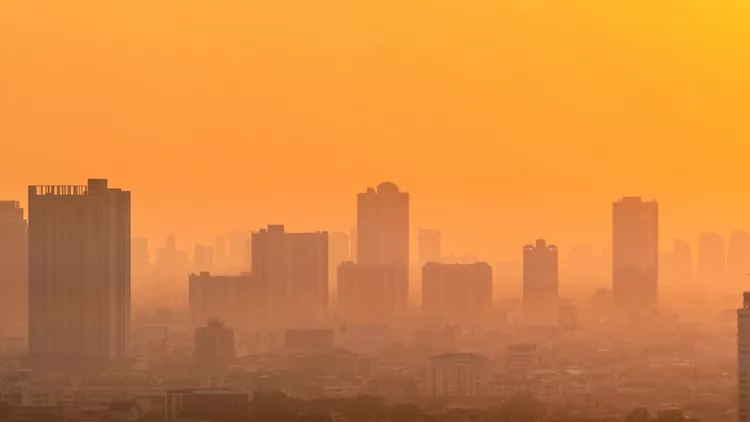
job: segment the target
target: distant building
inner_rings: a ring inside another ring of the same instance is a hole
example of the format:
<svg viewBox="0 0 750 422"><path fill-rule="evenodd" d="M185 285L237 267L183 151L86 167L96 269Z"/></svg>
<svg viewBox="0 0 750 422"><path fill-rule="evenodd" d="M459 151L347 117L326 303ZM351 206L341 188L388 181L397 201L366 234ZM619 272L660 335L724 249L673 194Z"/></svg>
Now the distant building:
<svg viewBox="0 0 750 422"><path fill-rule="evenodd" d="M253 275L259 283L264 296L263 301L265 322L276 325L302 327L322 322L327 318L329 294L328 283L328 232L300 233L286 233L283 225L270 225L266 228L252 234Z"/></svg>
<svg viewBox="0 0 750 422"><path fill-rule="evenodd" d="M358 264L371 265L395 265L407 267L408 272L409 258L409 193L401 192L395 184L388 182L378 184L377 189L368 188L366 192L358 194L357 201L357 254Z"/></svg>
<svg viewBox="0 0 750 422"><path fill-rule="evenodd" d="M215 389L189 389L169 391L165 396L164 417L167 420L181 419L182 420L212 420L223 416L226 411L239 410L245 408L251 399L251 393L244 391L238 391Z"/></svg>
<svg viewBox="0 0 750 422"><path fill-rule="evenodd" d="M211 320L221 320L237 330L243 330L250 326L258 326L260 317L262 319L261 309L263 298L259 283L249 273L232 276L217 276L204 272L189 277L189 303L191 319L194 326L200 326Z"/></svg>
<svg viewBox="0 0 750 422"><path fill-rule="evenodd" d="M739 412L739 421L750 421L750 292L743 293L743 305L737 312L737 328L738 332L737 336L738 354L738 384L739 398L738 402Z"/></svg>
<svg viewBox="0 0 750 422"><path fill-rule="evenodd" d="M532 325L557 326L559 299L558 251L555 245L547 245L545 239L538 239L534 245L528 245L524 247L523 256L523 312L526 323Z"/></svg>
<svg viewBox="0 0 750 422"><path fill-rule="evenodd" d="M201 245L196 245L194 250L193 263L194 270L199 273L204 272L212 272L214 268L214 251L213 247L209 246Z"/></svg>
<svg viewBox="0 0 750 422"><path fill-rule="evenodd" d="M730 236L728 244L726 266L727 264L727 274L732 277L744 281L750 273L750 233L743 230L738 230L733 232Z"/></svg>
<svg viewBox="0 0 750 422"><path fill-rule="evenodd" d="M217 320L213 320L203 327L196 328L195 333L195 362L200 374L214 374L223 370L234 360L235 354L234 331L225 327L223 323Z"/></svg>
<svg viewBox="0 0 750 422"><path fill-rule="evenodd" d="M654 310L658 305L658 280L659 268L658 235L658 204L654 202L644 202L638 197L627 197L613 203L613 291L615 303L622 310Z"/></svg>
<svg viewBox="0 0 750 422"><path fill-rule="evenodd" d="M430 262L441 262L442 257L441 238L441 232L438 230L424 229L419 231L418 236L418 262L421 269L426 264Z"/></svg>
<svg viewBox="0 0 750 422"><path fill-rule="evenodd" d="M698 275L701 282L713 284L724 281L726 274L727 257L725 240L723 236L717 233L711 232L707 232L700 235L698 243ZM741 237L735 239L737 246L741 246L742 241Z"/></svg>
<svg viewBox="0 0 750 422"><path fill-rule="evenodd" d="M151 273L151 265L148 239L144 237L137 237L132 239L131 246L131 277L133 283L142 284L150 281Z"/></svg>
<svg viewBox="0 0 750 422"><path fill-rule="evenodd" d="M492 307L492 269L487 263L479 262L472 264L442 264L435 262L430 262L424 265L422 272L422 304L423 316L429 318L441 318L449 322L479 322L488 317Z"/></svg>
<svg viewBox="0 0 750 422"><path fill-rule="evenodd" d="M349 241L349 237L346 233L340 232L329 232L329 250L328 255L329 259L328 264L329 272L329 278L328 282L330 290L335 290L336 284L336 270L340 264L349 260L350 252Z"/></svg>
<svg viewBox="0 0 750 422"><path fill-rule="evenodd" d="M173 235L169 235L166 240L165 246L157 251L155 266L155 273L156 281L163 283L184 283L185 277L189 274L190 270L189 260L187 251L178 250L176 240Z"/></svg>
<svg viewBox="0 0 750 422"><path fill-rule="evenodd" d="M333 330L327 329L293 329L286 331L284 336L285 348L289 352L302 353L325 352L333 349L334 335Z"/></svg>
<svg viewBox="0 0 750 422"><path fill-rule="evenodd" d="M539 360L539 352L536 344L528 343L519 343L507 346L505 360L505 369L507 373L518 375L530 374L531 373L538 368Z"/></svg>
<svg viewBox="0 0 750 422"><path fill-rule="evenodd" d="M494 375L492 362L485 357L467 353L450 353L431 358L425 370L425 396L433 398L452 398L487 397L490 392L490 383Z"/></svg>
<svg viewBox="0 0 750 422"><path fill-rule="evenodd" d="M90 367L99 362L104 363L127 358L131 349L130 332L130 277L131 261L130 192L109 188L106 179L90 179L87 186L30 186L29 192L29 351L33 358L48 362L50 357L69 368L74 362Z"/></svg>
<svg viewBox="0 0 750 422"><path fill-rule="evenodd" d="M28 319L28 241L27 224L24 218L24 210L20 207L20 203L15 201L0 201L0 292L0 333L13 326L26 326Z"/></svg>
<svg viewBox="0 0 750 422"><path fill-rule="evenodd" d="M368 265L345 262L338 267L337 286L337 314L346 322L384 323L404 315L407 309L408 291L408 276L406 267L390 265Z"/></svg>

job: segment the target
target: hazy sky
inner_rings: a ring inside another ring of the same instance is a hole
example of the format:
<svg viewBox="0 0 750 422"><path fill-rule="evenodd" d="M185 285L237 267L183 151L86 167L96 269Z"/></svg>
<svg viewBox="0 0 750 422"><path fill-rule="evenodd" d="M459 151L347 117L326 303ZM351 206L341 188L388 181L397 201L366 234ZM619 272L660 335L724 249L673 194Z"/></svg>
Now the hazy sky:
<svg viewBox="0 0 750 422"><path fill-rule="evenodd" d="M389 179L411 193L413 227L442 227L448 251L520 253L520 246L540 235L564 246L589 240L604 245L610 238L611 200L624 195L639 195L660 200L663 246L675 235L694 239L699 231L750 227L750 179L747 168L750 134L750 3L743 0L377 0L63 1L1 0L0 11L0 199L25 199L27 184L79 184L89 177L108 177L114 186L133 190L133 233L162 237L173 231L186 243L212 240L214 235L238 227L252 229L269 222L284 223L291 229L347 229L354 222L356 193Z"/></svg>

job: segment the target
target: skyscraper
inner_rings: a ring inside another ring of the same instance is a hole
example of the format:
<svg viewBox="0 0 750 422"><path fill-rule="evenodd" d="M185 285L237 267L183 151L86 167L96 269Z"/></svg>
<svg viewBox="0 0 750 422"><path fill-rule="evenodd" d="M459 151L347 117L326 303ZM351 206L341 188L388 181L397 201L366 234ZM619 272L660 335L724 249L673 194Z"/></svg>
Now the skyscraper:
<svg viewBox="0 0 750 422"><path fill-rule="evenodd" d="M715 283L724 281L726 274L726 246L724 237L718 233L710 232L706 232L699 235L698 248L698 275L702 283Z"/></svg>
<svg viewBox="0 0 750 422"><path fill-rule="evenodd" d="M640 197L626 197L613 204L613 293L616 304L620 309L643 310L655 309L658 305L658 277L659 269L658 256L658 204L654 202L644 202Z"/></svg>
<svg viewBox="0 0 750 422"><path fill-rule="evenodd" d="M441 242L441 232L437 230L424 229L419 231L418 236L418 261L420 268L429 262L440 262L442 257Z"/></svg>
<svg viewBox="0 0 750 422"><path fill-rule="evenodd" d="M493 292L492 279L492 269L487 263L479 262L472 264L442 264L435 262L429 262L422 268L422 306L423 316L430 318L441 318L447 322L480 322L489 315L492 307Z"/></svg>
<svg viewBox="0 0 750 422"><path fill-rule="evenodd" d="M380 323L389 322L405 313L407 302L407 292L404 288L405 276L402 266L388 265L375 265L355 264L349 261L341 264L337 271L337 314L346 322Z"/></svg>
<svg viewBox="0 0 750 422"><path fill-rule="evenodd" d="M130 352L130 281L131 273L130 192L109 188L106 179L90 179L87 186L30 186L29 191L29 346L31 357L47 357L69 359L88 365L126 358Z"/></svg>
<svg viewBox="0 0 750 422"><path fill-rule="evenodd" d="M401 192L395 184L388 182L378 184L377 189L368 188L366 192L358 194L357 201L357 264L369 269L363 270L369 274L379 273L387 274L388 278L384 282L395 283L392 287L398 290L392 295L399 301L390 308L397 309L397 313L402 313L401 308L406 309L409 293L409 193ZM375 270L371 268L380 266L392 266L389 270Z"/></svg>
<svg viewBox="0 0 750 422"><path fill-rule="evenodd" d="M750 420L750 292L744 292L742 306L737 312L737 347L738 375L738 395L739 421L746 421Z"/></svg>
<svg viewBox="0 0 750 422"><path fill-rule="evenodd" d="M556 325L559 305L559 296L558 287L559 283L558 262L558 248L553 245L547 245L545 239L538 239L534 245L526 245L523 250L523 311L525 321L531 325Z"/></svg>
<svg viewBox="0 0 750 422"><path fill-rule="evenodd" d="M409 261L409 193L401 192L395 184L388 182L378 184L377 189L368 188L366 192L358 194L357 213L357 258L359 264L372 265L399 265L408 269Z"/></svg>
<svg viewBox="0 0 750 422"><path fill-rule="evenodd" d="M252 234L252 261L253 275L260 285L264 299L266 322L290 326L300 326L322 322L327 317L328 307L328 232L300 233L285 233L283 225L270 225L266 228Z"/></svg>
<svg viewBox="0 0 750 422"><path fill-rule="evenodd" d="M24 212L17 201L0 201L0 292L0 332L14 326L22 326L27 323L28 283L28 243L27 224L24 218Z"/></svg>
<svg viewBox="0 0 750 422"><path fill-rule="evenodd" d="M727 254L727 274L735 279L741 280L745 280L750 270L750 233L743 230L739 230L732 232L729 239Z"/></svg>

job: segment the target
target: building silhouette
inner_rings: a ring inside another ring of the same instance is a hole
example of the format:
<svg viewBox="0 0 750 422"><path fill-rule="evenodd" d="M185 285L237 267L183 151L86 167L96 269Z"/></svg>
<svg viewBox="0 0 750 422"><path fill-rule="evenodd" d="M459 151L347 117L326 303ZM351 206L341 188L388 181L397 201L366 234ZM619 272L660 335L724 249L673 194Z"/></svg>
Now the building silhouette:
<svg viewBox="0 0 750 422"><path fill-rule="evenodd" d="M286 233L283 225L270 225L266 228L252 234L252 261L253 275L260 284L263 297L264 315L266 322L291 327L303 326L322 322L327 318L328 310L328 232L298 233Z"/></svg>
<svg viewBox="0 0 750 422"><path fill-rule="evenodd" d="M106 364L128 357L130 352L131 264L130 192L109 188L107 179L90 179L87 186L29 186L29 352L36 362L60 361L67 365L75 362L90 367L98 363Z"/></svg>
<svg viewBox="0 0 750 422"><path fill-rule="evenodd" d="M22 327L27 325L28 317L28 242L27 223L24 217L24 210L20 207L20 203L16 201L0 201L0 292L0 334L14 327Z"/></svg>
<svg viewBox="0 0 750 422"><path fill-rule="evenodd" d="M559 283L558 250L555 245L547 245L545 239L538 239L534 245L525 245L523 251L523 313L525 322L530 325L539 325L550 326L557 325L557 321L559 302Z"/></svg>
<svg viewBox="0 0 750 422"><path fill-rule="evenodd" d="M358 194L357 211L357 263L368 265L399 265L408 269L409 261L409 193L401 192L395 184L388 182L378 184L377 189L368 188L366 192Z"/></svg>
<svg viewBox="0 0 750 422"><path fill-rule="evenodd" d="M737 312L737 355L738 395L739 421L746 421L750 420L750 292L743 292L743 305Z"/></svg>
<svg viewBox="0 0 750 422"><path fill-rule="evenodd" d="M206 272L212 272L214 269L214 250L212 246L200 245L196 245L194 249L193 264L193 270L199 273Z"/></svg>
<svg viewBox="0 0 750 422"><path fill-rule="evenodd" d="M422 308L423 316L429 318L440 318L449 323L460 322L480 322L489 316L492 306L493 291L492 278L492 269L487 263L479 262L472 264L442 264L435 262L429 262L422 268Z"/></svg>
<svg viewBox="0 0 750 422"><path fill-rule="evenodd" d="M421 268L429 262L441 262L442 257L441 240L441 234L440 230L424 229L419 231L418 236L418 259L419 267Z"/></svg>
<svg viewBox="0 0 750 422"><path fill-rule="evenodd" d="M613 255L612 267L613 275L613 293L616 306L621 309L630 311L655 309L658 305L659 270L658 233L658 204L654 202L646 202L638 197L626 197L613 203Z"/></svg>
<svg viewBox="0 0 750 422"><path fill-rule="evenodd" d="M199 374L207 375L219 373L225 369L228 364L233 362L235 355L235 346L234 331L226 327L223 322L216 320L208 321L207 326L195 328L195 361Z"/></svg>
<svg viewBox="0 0 750 422"><path fill-rule="evenodd" d="M737 280L744 280L750 272L750 233L743 230L736 230L731 233L728 243L726 264L727 268L727 274Z"/></svg>
<svg viewBox="0 0 750 422"><path fill-rule="evenodd" d="M726 274L726 246L724 237L718 233L710 232L706 232L699 235L698 246L698 275L702 283L714 283L724 281Z"/></svg>
<svg viewBox="0 0 750 422"><path fill-rule="evenodd" d="M350 253L349 236L343 232L329 232L329 262L328 266L329 270L329 289L335 290L336 284L336 270L340 264L349 260Z"/></svg>
<svg viewBox="0 0 750 422"><path fill-rule="evenodd" d="M344 262L337 269L337 315L346 322L373 323L382 323L390 321L405 314L408 300L407 292L403 287L406 282L406 274L401 266L387 265L375 265L355 264L351 262Z"/></svg>
<svg viewBox="0 0 750 422"><path fill-rule="evenodd" d="M131 258L132 278L132 282L138 284L144 283L150 280L152 270L151 265L148 241L148 239L144 237L137 237L132 239L131 244Z"/></svg>
<svg viewBox="0 0 750 422"><path fill-rule="evenodd" d="M155 276L158 282L163 283L165 282L174 284L183 283L185 278L190 273L189 266L190 268L188 253L182 250L178 250L176 240L174 236L170 234L167 238L165 246L157 251L155 266Z"/></svg>
<svg viewBox="0 0 750 422"><path fill-rule="evenodd" d="M225 322L239 331L243 331L259 324L261 317L262 299L259 283L248 273L237 275L212 275L206 272L189 276L189 304L191 321L194 326L201 326L215 319Z"/></svg>

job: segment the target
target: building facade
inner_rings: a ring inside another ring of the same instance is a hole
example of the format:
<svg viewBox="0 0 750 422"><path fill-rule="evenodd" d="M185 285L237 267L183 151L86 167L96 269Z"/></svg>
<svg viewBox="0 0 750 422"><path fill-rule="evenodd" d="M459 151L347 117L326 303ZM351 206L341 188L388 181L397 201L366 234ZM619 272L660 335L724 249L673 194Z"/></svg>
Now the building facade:
<svg viewBox="0 0 750 422"><path fill-rule="evenodd" d="M490 384L494 375L493 363L485 357L467 353L450 353L431 358L426 368L425 375L425 396L433 398L454 398L477 397L487 397L490 393Z"/></svg>
<svg viewBox="0 0 750 422"><path fill-rule="evenodd" d="M408 267L409 263L409 193L401 192L395 184L388 182L383 182L375 188L368 188L366 192L358 194L357 201L357 263L367 265L395 265Z"/></svg>
<svg viewBox="0 0 750 422"><path fill-rule="evenodd" d="M472 264L442 264L435 262L429 262L422 268L422 312L425 318L437 318L449 323L458 322L480 322L489 317L492 307L493 290L492 279L492 269L487 263L479 262Z"/></svg>
<svg viewBox="0 0 750 422"><path fill-rule="evenodd" d="M369 323L390 321L405 314L407 308L408 294L408 277L407 270L404 266L384 265L368 265L345 262L338 267L337 284L337 315L345 321Z"/></svg>
<svg viewBox="0 0 750 422"><path fill-rule="evenodd" d="M613 293L616 306L622 310L652 310L658 307L659 272L658 231L658 204L654 202L646 202L638 197L627 197L613 203L613 260L612 264L613 278Z"/></svg>
<svg viewBox="0 0 750 422"><path fill-rule="evenodd" d="M29 191L29 349L31 356L44 357L69 358L89 364L97 360L108 361L127 358L130 352L130 301L131 261L130 192L109 188L106 179L90 179L87 186L30 186Z"/></svg>
<svg viewBox="0 0 750 422"><path fill-rule="evenodd" d="M24 217L24 212L18 201L0 201L0 288L2 292L0 296L0 334L13 328L26 326L28 319L27 305L28 301L28 240L27 223Z"/></svg>
<svg viewBox="0 0 750 422"><path fill-rule="evenodd" d="M557 324L559 301L559 285L558 250L555 245L547 245L545 239L538 239L534 245L526 245L523 250L523 313L524 321L530 325L536 325L553 326Z"/></svg>

